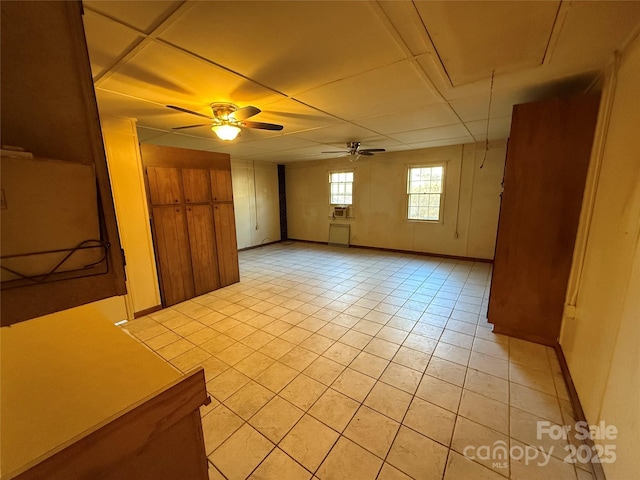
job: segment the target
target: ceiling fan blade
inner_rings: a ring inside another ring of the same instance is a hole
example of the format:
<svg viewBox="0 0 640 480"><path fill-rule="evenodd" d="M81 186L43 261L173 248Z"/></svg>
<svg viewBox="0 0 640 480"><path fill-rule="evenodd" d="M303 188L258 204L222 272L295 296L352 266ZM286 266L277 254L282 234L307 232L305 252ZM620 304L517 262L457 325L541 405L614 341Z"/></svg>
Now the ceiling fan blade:
<svg viewBox="0 0 640 480"><path fill-rule="evenodd" d="M238 109L233 112L229 114L229 117L238 121L242 121L255 115L259 114L261 111L260 109L254 106L247 106Z"/></svg>
<svg viewBox="0 0 640 480"><path fill-rule="evenodd" d="M369 151L363 150L359 150L358 152L357 150L357 155L373 156L375 154Z"/></svg>
<svg viewBox="0 0 640 480"><path fill-rule="evenodd" d="M359 151L357 152L362 154L366 152L384 152L387 150L383 149L379 149L379 148L377 149L365 149L357 150Z"/></svg>
<svg viewBox="0 0 640 480"><path fill-rule="evenodd" d="M213 120L213 118L207 115L203 114L180 107L173 105L166 105L167 107L184 113L188 113L194 115Z"/></svg>
<svg viewBox="0 0 640 480"><path fill-rule="evenodd" d="M242 126L249 128L269 130L279 131L283 129L283 126L275 124L259 122L250 121L246 121L241 123Z"/></svg>
<svg viewBox="0 0 640 480"><path fill-rule="evenodd" d="M324 151L320 153L343 153L347 154L351 152L348 151Z"/></svg>
<svg viewBox="0 0 640 480"><path fill-rule="evenodd" d="M212 124L210 123L206 123L202 124L198 124L185 126L177 127L173 127L172 130L178 130L192 128L204 126L209 126Z"/></svg>

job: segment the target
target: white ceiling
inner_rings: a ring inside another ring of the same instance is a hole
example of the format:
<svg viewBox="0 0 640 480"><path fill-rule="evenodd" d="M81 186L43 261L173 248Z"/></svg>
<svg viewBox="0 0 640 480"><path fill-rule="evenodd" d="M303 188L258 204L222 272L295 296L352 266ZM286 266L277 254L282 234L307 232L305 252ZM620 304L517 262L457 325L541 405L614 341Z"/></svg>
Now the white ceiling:
<svg viewBox="0 0 640 480"><path fill-rule="evenodd" d="M137 118L140 142L230 153L233 159L272 161L281 163L331 157L321 151L341 149L350 141L362 141L362 147L395 151L486 140L504 139L508 136L512 105L563 93L584 90L611 60L613 52L625 45L640 27L640 1L376 1L85 1L85 27L99 107L101 115ZM207 126L172 132L173 127L202 123L198 117L168 109L169 103L210 115L209 103L223 101L256 106L263 111L251 120L285 125L281 132L245 129L233 143L220 141ZM491 74L496 73L489 116Z"/></svg>

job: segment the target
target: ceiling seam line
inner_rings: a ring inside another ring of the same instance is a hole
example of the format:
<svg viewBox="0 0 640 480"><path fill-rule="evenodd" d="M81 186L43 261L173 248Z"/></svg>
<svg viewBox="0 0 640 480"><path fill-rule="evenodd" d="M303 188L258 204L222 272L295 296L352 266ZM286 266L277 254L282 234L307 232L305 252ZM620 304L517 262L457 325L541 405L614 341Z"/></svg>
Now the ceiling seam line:
<svg viewBox="0 0 640 480"><path fill-rule="evenodd" d="M546 44L544 53L542 59L541 66L550 61L550 48L553 39L557 40L561 33L564 22L559 23L560 14L564 4L564 0L560 0L554 18L550 34ZM556 27L559 29L556 35Z"/></svg>
<svg viewBox="0 0 640 480"><path fill-rule="evenodd" d="M425 71L418 59L425 56L431 56L429 52L418 54L414 54L406 43L393 23L379 3L377 1L375 10L378 15L384 17L384 21L388 29L392 29L392 35L396 41L407 55L409 63L412 64L418 75L422 77L430 87L432 91L436 93L440 98L444 102L459 121L470 137L477 141L475 137L447 99ZM415 13L420 22L427 37L442 66L446 76L453 89L453 84L431 37L413 1L412 2Z"/></svg>
<svg viewBox="0 0 640 480"><path fill-rule="evenodd" d="M189 4L184 1L174 9L162 20L149 33L141 32L134 28L143 38L129 49L129 50L118 58L116 62L94 80L94 85L99 86L120 70L126 61L133 58L145 47L154 40L167 28L170 26L195 5ZM119 25L127 26L125 23L115 20ZM111 18L102 14L98 14L106 18Z"/></svg>
<svg viewBox="0 0 640 480"><path fill-rule="evenodd" d="M410 63L415 62L419 65L418 59L425 56L431 56L429 52L414 54L403 38L393 22L388 16L384 10L380 5L379 1L376 1L374 9L376 13L382 20L398 45L405 52L406 60ZM437 94L444 102L446 100L443 94L422 68L421 66L417 73L423 77L433 92ZM422 25L423 28L426 32L426 28L416 9L415 12ZM435 47L427 31L427 37L437 55Z"/></svg>
<svg viewBox="0 0 640 480"><path fill-rule="evenodd" d="M425 33L437 57L448 80L451 87L454 88L455 86L447 69L442 59L424 22L416 5L414 0L411 1L411 2L422 25Z"/></svg>
<svg viewBox="0 0 640 480"><path fill-rule="evenodd" d="M196 58L201 61L205 62L209 65L214 66L243 79L251 82L276 94L287 98L291 98L289 95L276 89L263 84L253 79L220 64L201 55L179 46L169 41L159 38L155 39L159 43L174 49L180 52Z"/></svg>

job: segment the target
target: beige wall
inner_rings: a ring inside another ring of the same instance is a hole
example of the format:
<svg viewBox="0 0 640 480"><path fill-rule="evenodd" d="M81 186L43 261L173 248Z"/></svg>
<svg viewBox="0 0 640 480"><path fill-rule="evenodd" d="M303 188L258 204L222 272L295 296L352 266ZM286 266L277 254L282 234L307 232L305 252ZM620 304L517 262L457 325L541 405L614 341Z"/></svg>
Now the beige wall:
<svg viewBox="0 0 640 480"><path fill-rule="evenodd" d="M330 171L353 168L355 172L353 219L339 221L351 224L351 244L358 245L488 259L493 258L505 155L504 143L491 144L484 167L480 169L484 154L483 146L470 144L401 152L392 152L361 158L354 164L343 158L286 164L288 232L290 238L326 242L330 223L334 221L330 216L328 175ZM412 222L406 221L406 178L408 165L421 165L443 161L446 165L443 223Z"/></svg>
<svg viewBox="0 0 640 480"><path fill-rule="evenodd" d="M277 165L273 163L244 161L231 161L234 202L238 248L240 249L280 240L279 207Z"/></svg>
<svg viewBox="0 0 640 480"><path fill-rule="evenodd" d="M161 304L155 260L150 228L149 217L136 129L135 120L105 117L101 117L103 137L109 170L121 242L126 255L126 267L128 293L127 298L129 309L136 312L155 307Z"/></svg>
<svg viewBox="0 0 640 480"><path fill-rule="evenodd" d="M603 138L600 156L597 142L586 191L578 239L570 283L567 308L560 341L587 420L592 424L602 421L617 427L619 434L616 441L596 440L602 444L617 444L617 462L602 465L609 480L637 478L640 467L640 458L637 453L640 440L640 257L639 245L640 225L640 63L640 39L636 39L621 58L619 69L611 73L605 89L603 107L605 112L609 104L606 99L612 94L610 122L600 121L598 129Z"/></svg>

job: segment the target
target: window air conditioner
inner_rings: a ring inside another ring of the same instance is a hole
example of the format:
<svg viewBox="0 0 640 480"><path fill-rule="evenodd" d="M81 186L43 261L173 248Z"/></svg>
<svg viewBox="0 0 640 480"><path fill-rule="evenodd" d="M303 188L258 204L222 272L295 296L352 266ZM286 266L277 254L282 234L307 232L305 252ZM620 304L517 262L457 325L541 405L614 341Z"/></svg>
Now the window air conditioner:
<svg viewBox="0 0 640 480"><path fill-rule="evenodd" d="M348 207L344 206L340 207L341 206L335 206L337 207L333 207L333 217L336 218L347 218L348 214Z"/></svg>

